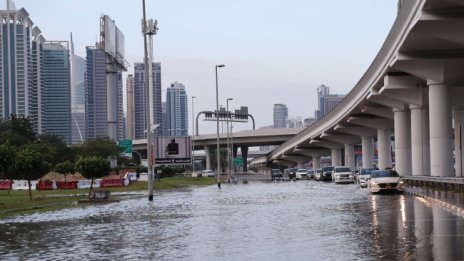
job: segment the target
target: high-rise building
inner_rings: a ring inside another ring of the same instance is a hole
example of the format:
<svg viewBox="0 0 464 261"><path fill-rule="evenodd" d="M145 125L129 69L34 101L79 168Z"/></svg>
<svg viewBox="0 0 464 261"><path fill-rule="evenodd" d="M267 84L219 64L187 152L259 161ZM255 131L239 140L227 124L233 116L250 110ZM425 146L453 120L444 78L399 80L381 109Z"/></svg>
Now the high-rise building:
<svg viewBox="0 0 464 261"><path fill-rule="evenodd" d="M334 94L330 94L330 89L328 86L324 85L320 85L317 89L318 103L318 110L315 111L315 116L316 120L320 120L321 119L328 113L334 109L338 104L345 96L345 95Z"/></svg>
<svg viewBox="0 0 464 261"><path fill-rule="evenodd" d="M166 100L166 110L167 126L168 136L188 136L188 101L187 94L185 88L181 83L176 82L171 84L170 88L167 89Z"/></svg>
<svg viewBox="0 0 464 261"><path fill-rule="evenodd" d="M71 64L71 112L72 118L71 122L72 136L71 144L80 144L84 142L86 137L85 132L85 73L86 63L85 59L75 54L74 49L73 39L71 34L71 41L70 48L71 52L70 56Z"/></svg>
<svg viewBox="0 0 464 261"><path fill-rule="evenodd" d="M328 95L329 95L330 91L329 87L325 85L321 85L317 88L318 106L318 110L316 110L315 115L316 120L318 120L322 118L325 114L324 107L324 97Z"/></svg>
<svg viewBox="0 0 464 261"><path fill-rule="evenodd" d="M71 95L70 76L71 72L70 67L70 58L68 42L44 42L42 51L41 74L40 109L39 128L39 134L45 133L56 134L64 143L71 144Z"/></svg>
<svg viewBox="0 0 464 261"><path fill-rule="evenodd" d="M126 79L126 89L127 103L126 122L127 138L130 139L134 139L135 137L135 132L134 134L135 128L135 120L134 122L135 114L134 92L134 76L131 74L129 74Z"/></svg>
<svg viewBox="0 0 464 261"><path fill-rule="evenodd" d="M0 118L5 119L14 114L20 116L29 116L36 132L37 130L38 114L30 115L31 112L37 112L38 102L37 97L39 88L33 89L32 50L32 42L40 38L40 31L37 27L33 27L33 23L29 16L28 12L23 8L19 10L11 10L10 1L7 1L7 10L0 10L1 19L0 38ZM36 64L40 63L39 59ZM32 100L33 96L35 100Z"/></svg>
<svg viewBox="0 0 464 261"><path fill-rule="evenodd" d="M142 63L134 63L134 105L135 109L134 128L135 139L142 139L146 138L146 110L145 65ZM151 102L150 109L152 113L152 117L151 121L154 125L158 125L155 131L155 136L161 136L163 131L162 118L161 75L161 63L152 63L152 77L153 91L150 98Z"/></svg>
<svg viewBox="0 0 464 261"><path fill-rule="evenodd" d="M288 115L288 109L286 105L282 104L274 104L273 114L274 122L274 128L286 128Z"/></svg>
<svg viewBox="0 0 464 261"><path fill-rule="evenodd" d="M108 137L107 97L106 57L104 50L102 49L91 47L86 47L86 53L85 94L86 99L85 106L86 139L94 139L98 137ZM117 89L117 135L116 139L118 140L124 138L123 113L122 80L122 74L119 70L117 85L113 87Z"/></svg>
<svg viewBox="0 0 464 261"><path fill-rule="evenodd" d="M1 22L0 20L0 119L5 119L13 114L19 116L28 116L34 131L39 134L49 133L55 134L67 143L71 143L70 121L71 117L70 110L70 71L69 50L67 42L46 42L41 31L37 26L33 26L33 23L27 11L23 8L16 10L12 2L7 0L7 10L0 10Z"/></svg>

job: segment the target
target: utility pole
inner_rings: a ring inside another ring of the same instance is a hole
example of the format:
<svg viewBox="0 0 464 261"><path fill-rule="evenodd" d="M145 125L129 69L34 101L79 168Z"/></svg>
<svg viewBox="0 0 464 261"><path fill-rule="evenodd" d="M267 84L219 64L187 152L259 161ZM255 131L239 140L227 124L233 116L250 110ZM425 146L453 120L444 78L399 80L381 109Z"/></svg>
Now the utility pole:
<svg viewBox="0 0 464 261"><path fill-rule="evenodd" d="M144 76L145 85L144 83L146 98L146 122L147 144L148 171L148 200L153 202L153 180L154 172L153 168L154 164L154 154L152 140L152 133L150 96L152 92L150 89L150 68L151 68L149 59L148 48L148 41L147 36L155 35L158 29L156 21L150 20L150 23L148 24L146 19L146 15L145 0L142 0L143 9L142 31L144 38L144 55L145 77Z"/></svg>

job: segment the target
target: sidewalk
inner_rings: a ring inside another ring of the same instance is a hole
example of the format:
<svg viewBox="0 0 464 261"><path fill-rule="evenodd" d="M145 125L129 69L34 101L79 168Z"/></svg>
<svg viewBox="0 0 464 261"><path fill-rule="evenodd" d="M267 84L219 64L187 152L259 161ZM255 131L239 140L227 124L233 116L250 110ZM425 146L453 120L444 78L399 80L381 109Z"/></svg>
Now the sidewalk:
<svg viewBox="0 0 464 261"><path fill-rule="evenodd" d="M452 191L436 190L426 187L406 186L406 193L412 195L423 198L430 202L438 205L464 216L464 193L457 193Z"/></svg>

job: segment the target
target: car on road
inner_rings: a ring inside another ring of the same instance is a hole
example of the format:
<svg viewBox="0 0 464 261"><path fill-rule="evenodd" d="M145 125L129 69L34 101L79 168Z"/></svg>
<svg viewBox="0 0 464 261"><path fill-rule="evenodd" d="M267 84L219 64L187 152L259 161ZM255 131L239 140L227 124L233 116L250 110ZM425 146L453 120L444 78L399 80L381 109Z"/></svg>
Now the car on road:
<svg viewBox="0 0 464 261"><path fill-rule="evenodd" d="M297 180L304 179L308 179L307 170L308 169L298 169L296 172L295 177Z"/></svg>
<svg viewBox="0 0 464 261"><path fill-rule="evenodd" d="M371 191L371 193L386 192L390 191L391 192L404 192L404 183L399 175L395 170L391 169L386 169L384 170L374 170L369 178L367 183L368 187Z"/></svg>
<svg viewBox="0 0 464 261"><path fill-rule="evenodd" d="M283 174L282 176L282 173L280 169L271 169L271 173L272 179L278 178L282 178Z"/></svg>
<svg viewBox="0 0 464 261"><path fill-rule="evenodd" d="M367 187L367 181L370 176L374 170L379 170L376 168L360 168L356 176L356 181L359 185L362 189L363 188Z"/></svg>
<svg viewBox="0 0 464 261"><path fill-rule="evenodd" d="M320 168L316 170L314 174L314 180L319 181L320 181L322 172L322 169Z"/></svg>
<svg viewBox="0 0 464 261"><path fill-rule="evenodd" d="M311 169L308 169L307 171L307 175L308 179L314 179L315 173L315 171Z"/></svg>
<svg viewBox="0 0 464 261"><path fill-rule="evenodd" d="M215 177L215 173L211 170L203 170L202 172L202 176L205 177Z"/></svg>
<svg viewBox="0 0 464 261"><path fill-rule="evenodd" d="M346 166L336 166L333 171L332 174L332 178L335 183L354 183L354 176L350 168Z"/></svg>
<svg viewBox="0 0 464 261"><path fill-rule="evenodd" d="M334 169L334 167L332 166L327 166L329 167L324 167L323 166L321 175L320 180L323 181L332 181L332 173Z"/></svg>
<svg viewBox="0 0 464 261"><path fill-rule="evenodd" d="M296 178L296 174L297 168L288 168L287 170L286 168L287 175L289 179L291 179Z"/></svg>

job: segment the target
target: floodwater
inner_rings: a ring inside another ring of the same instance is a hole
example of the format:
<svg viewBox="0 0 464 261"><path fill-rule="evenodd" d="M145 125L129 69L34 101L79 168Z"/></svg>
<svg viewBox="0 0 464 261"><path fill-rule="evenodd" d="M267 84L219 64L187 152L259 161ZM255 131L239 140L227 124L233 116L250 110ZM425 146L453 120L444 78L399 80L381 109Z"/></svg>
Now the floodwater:
<svg viewBox="0 0 464 261"><path fill-rule="evenodd" d="M253 183L234 185L223 184L221 191L214 186L167 192L156 193L154 202L149 203L146 197L124 200L118 203L81 207L74 209L0 220L0 260L40 259L44 260L251 260L464 260L464 217L419 198L403 194L389 195L370 195L366 189L360 189L355 185L340 185L308 181L297 182Z"/></svg>

